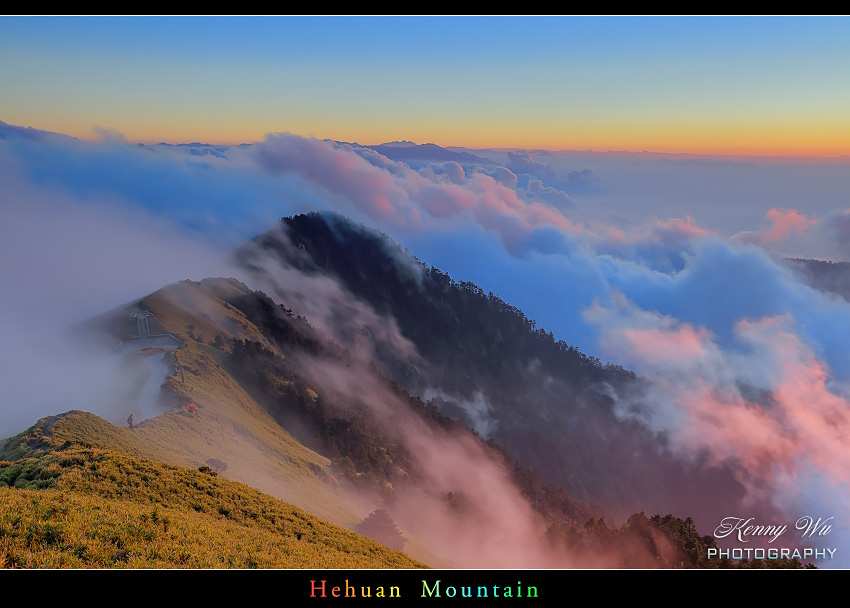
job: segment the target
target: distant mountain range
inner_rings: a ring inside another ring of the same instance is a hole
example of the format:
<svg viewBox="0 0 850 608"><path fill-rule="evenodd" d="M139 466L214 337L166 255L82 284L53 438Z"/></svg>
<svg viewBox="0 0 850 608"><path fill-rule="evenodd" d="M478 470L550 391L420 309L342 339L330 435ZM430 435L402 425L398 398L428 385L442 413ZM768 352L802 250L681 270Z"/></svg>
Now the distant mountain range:
<svg viewBox="0 0 850 608"><path fill-rule="evenodd" d="M363 146L372 149L392 160L411 160L454 161L460 163L490 164L491 160L466 152L453 151L432 143L418 144L411 142L404 141L402 142L393 142L376 145Z"/></svg>

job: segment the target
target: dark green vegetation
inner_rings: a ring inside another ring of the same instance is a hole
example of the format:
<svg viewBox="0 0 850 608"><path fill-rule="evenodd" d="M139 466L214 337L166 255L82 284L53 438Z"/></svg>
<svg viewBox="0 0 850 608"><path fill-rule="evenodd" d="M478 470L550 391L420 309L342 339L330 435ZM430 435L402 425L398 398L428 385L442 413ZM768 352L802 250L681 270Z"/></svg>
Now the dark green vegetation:
<svg viewBox="0 0 850 608"><path fill-rule="evenodd" d="M571 496L585 503L605 504L607 512L624 519L633 511L680 511L707 520L705 488L717 488L733 502L743 491L727 470L685 465L665 454L663 437L658 437L639 424L621 419L615 413L612 395L640 394L641 382L632 372L587 356L542 329L518 309L469 282L457 282L438 269L424 265L387 237L336 215L313 213L283 219L280 229L256 238L253 243L309 275L333 275L353 294L382 314L395 320L403 336L414 344L422 360L402 360L377 343L374 348L374 364L410 394L422 395L435 388L442 397L434 397L441 413L472 424L461 404L482 395L491 408L490 417L497 422L490 437L525 466L550 482L557 482ZM254 266L255 249L245 248L240 259L246 266Z"/></svg>
<svg viewBox="0 0 850 608"><path fill-rule="evenodd" d="M664 495L697 489L706 477L691 479L692 471L667 463L657 450L656 441L635 425L624 425L615 420L609 403L593 387L601 383L628 388L639 382L634 374L617 366L604 365L538 329L521 312L469 283L458 285L440 271L420 265L421 277L411 274L411 257L384 237L339 218L312 214L286 219L287 231L258 238L257 242L303 272L321 274L329 271L379 312L396 319L403 334L415 344L423 360L405 360L376 340L370 342L374 357L368 371L396 401L437 432L459 436L472 434L457 419L460 412L410 395L431 386L470 397L474 388L496 385L500 401L500 427L513 430L485 442L491 457L501 462L506 474L548 527L547 541L574 554L610 554L623 567L731 567L731 561L705 559L705 550L714 545L713 538L699 536L691 518L633 516L621 527L606 526L599 505L575 500L559 483L544 483L539 473L511 457L512 451L501 446L504 437L553 458L568 481L619 490L618 498L639 487L645 495L662 487ZM350 352L321 338L303 319L259 292L225 298L268 338L274 349L248 341L234 340L228 368L300 441L335 460L337 474L351 483L380 493L391 506L394 493L417 484L419 473L403 442L372 420L367 407L353 395L336 393L299 364L298 353L333 361L341 369L357 365ZM463 514L465 500L462 490L448 493L442 500ZM552 396L539 388L548 372L549 391L566 389L556 402L568 411L551 409ZM534 418L539 416L566 436L557 441ZM346 342L357 344L358 335L345 336L345 326L336 329ZM724 472L707 472L708 479L729 481ZM537 363L536 375L527 371L529 359ZM242 260L251 266L251 250L245 250Z"/></svg>
<svg viewBox="0 0 850 608"><path fill-rule="evenodd" d="M335 361L340 367L357 365L346 350L319 337L304 319L296 317L282 305L276 305L263 293L251 293L229 298L229 303L266 334L276 348L272 351L252 341L235 340L225 366L260 402L266 404L283 426L291 430L300 441L333 459L338 476L361 488L377 492L391 505L395 494L416 485L421 475L403 442L374 421L367 407L352 395L340 394L318 385L299 362L298 353ZM508 476L549 527L545 541L553 548L594 559L604 555L622 567L731 567L731 561L705 560L705 550L714 545L712 537L699 537L693 525L668 515L663 526L647 524L654 532L641 534L637 515L622 527L608 527L601 516L601 508L575 501L556 483L542 484L538 474L523 467L492 441L480 442L494 459L501 462ZM410 395L373 368L369 372L402 404L437 432L469 437L474 435L461 423L441 414L436 407ZM358 531L391 547L400 547L400 537L388 513L379 509L357 527ZM465 507L463 493L460 487L457 493L449 493L443 499L463 516Z"/></svg>
<svg viewBox="0 0 850 608"><path fill-rule="evenodd" d="M310 326L281 305L276 305L263 293L252 293L230 298L229 303L242 312L273 341L278 354L255 342L234 340L225 368L260 402L264 404L280 423L305 445L333 459L338 476L363 489L374 491L390 501L395 493L417 485L422 475L402 438L379 421L360 397L316 385L322 380L310 373L297 354L319 357L342 370L358 364L346 350L318 337ZM369 376L398 404L427 425L432 433L475 440L496 461L502 463L506 474L546 521L582 522L603 512L598 505L588 505L572 500L558 484L543 484L538 474L515 462L507 451L492 441L484 442L460 422L440 413L433 403L425 403L406 392L373 367L357 370L360 375Z"/></svg>
<svg viewBox="0 0 850 608"><path fill-rule="evenodd" d="M387 547L400 551L404 548L404 539L402 534L397 527L395 523L387 512L381 509L378 509L374 511L357 526L357 531L363 535L377 540Z"/></svg>

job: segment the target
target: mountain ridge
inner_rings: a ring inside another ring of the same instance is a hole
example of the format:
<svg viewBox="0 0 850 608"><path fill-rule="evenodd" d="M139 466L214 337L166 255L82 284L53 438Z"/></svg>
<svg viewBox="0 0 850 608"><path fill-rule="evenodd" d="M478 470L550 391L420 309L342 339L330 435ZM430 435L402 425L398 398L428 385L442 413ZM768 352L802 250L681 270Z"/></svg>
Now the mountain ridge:
<svg viewBox="0 0 850 608"><path fill-rule="evenodd" d="M611 418L610 404L599 398L567 413L575 428L562 425L564 412L545 401L565 387L588 401L596 392L599 379L620 390L640 380L633 373L588 357L539 328L520 311L470 283L460 283L412 258L403 248L346 220L310 215L283 219L278 229L254 239L238 256L245 267L267 272L252 275L251 283L276 275L280 286L323 321L318 327L284 304L288 297L274 291L275 298L236 279L216 278L174 283L96 319L114 341L127 329L127 310L142 310L183 343L171 350L146 349L122 355L129 360L160 357L166 370L157 401L160 414L130 429L120 428L126 408L109 422L78 411L43 419L23 434L0 444L0 457L15 458L3 469L19 488L51 479L52 465L36 467L39 473L21 476L41 450L104 450L227 476L355 530L370 511L389 513L406 535L408 554L429 565L488 567L613 567L729 566L704 560L713 538L698 536L692 518L647 516L635 509L622 526L610 527L600 506L558 484L558 468L528 467L514 449L532 437L536 451L562 451L555 464L567 468L561 478L581 489L590 481L613 497L654 455L650 451L621 471L609 472L616 459L635 458L634 447L649 449L638 440L628 443L634 425L611 432L623 445L601 436ZM470 424L470 412L497 422L490 437ZM513 431L513 445L506 445L498 432ZM553 374L553 361L562 362L562 375ZM503 394L495 400L486 380ZM519 393L521 405L509 402ZM598 470L608 475L594 481Z"/></svg>
<svg viewBox="0 0 850 608"><path fill-rule="evenodd" d="M664 440L639 424L621 419L614 410L616 394L641 393L641 380L632 372L587 356L543 330L516 308L469 282L457 282L442 271L422 263L383 234L336 214L315 212L282 219L278 227L252 240L238 255L243 264L257 269L251 258L277 257L307 276L332 275L354 299L360 299L396 324L402 339L409 340L428 365L418 366L389 357L383 360L384 371L412 394L429 395L449 415L470 424L474 416L494 422L493 439L529 468L540 473L547 482L558 482L574 499L606 505L606 512L623 519L637 511L679 511L693 515L700 522L713 521L718 511L707 504L705 487L721 488L730 501L744 493L727 469L677 461L663 451ZM381 349L374 349L377 360L381 358Z"/></svg>

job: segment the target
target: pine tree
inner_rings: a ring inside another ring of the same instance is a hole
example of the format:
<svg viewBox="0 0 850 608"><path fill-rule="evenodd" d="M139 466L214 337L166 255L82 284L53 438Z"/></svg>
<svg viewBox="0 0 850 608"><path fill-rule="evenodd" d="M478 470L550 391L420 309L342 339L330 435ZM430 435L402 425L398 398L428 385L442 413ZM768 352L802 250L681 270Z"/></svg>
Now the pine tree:
<svg viewBox="0 0 850 608"><path fill-rule="evenodd" d="M405 541L402 534L388 513L381 509L377 509L364 519L357 527L357 533L367 536L389 548L400 551L403 550Z"/></svg>

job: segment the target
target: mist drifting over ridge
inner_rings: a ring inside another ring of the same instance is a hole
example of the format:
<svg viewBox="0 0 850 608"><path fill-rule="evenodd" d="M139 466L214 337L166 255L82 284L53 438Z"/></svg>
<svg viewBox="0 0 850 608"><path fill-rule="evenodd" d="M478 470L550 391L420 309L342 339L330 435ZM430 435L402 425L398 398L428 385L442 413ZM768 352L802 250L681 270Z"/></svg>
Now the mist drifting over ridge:
<svg viewBox="0 0 850 608"><path fill-rule="evenodd" d="M650 381L650 393L637 399L641 422L666 435L684 458L703 456L733 465L754 500L768 501L791 515L837 516L847 510L850 354L850 303L809 286L783 258L849 259L850 211L835 193L847 190L846 164L785 164L664 158L610 159L517 151L491 164L392 160L367 147L276 133L255 144L202 155L203 147L132 146L118 140L90 143L4 125L0 135L3 223L0 229L3 334L11 339L4 348L0 432L13 433L41 415L56 413L58 391L39 396L28 380L60 328L179 279L236 274L226 257L230 250L284 216L311 210L332 210L384 231L421 260L478 285L525 311L542 328L591 355L629 367ZM737 213L742 191L750 193L758 202ZM72 402L79 392L70 378L62 392ZM623 417L635 415L630 403L621 404ZM795 176L797 189L780 191Z"/></svg>

